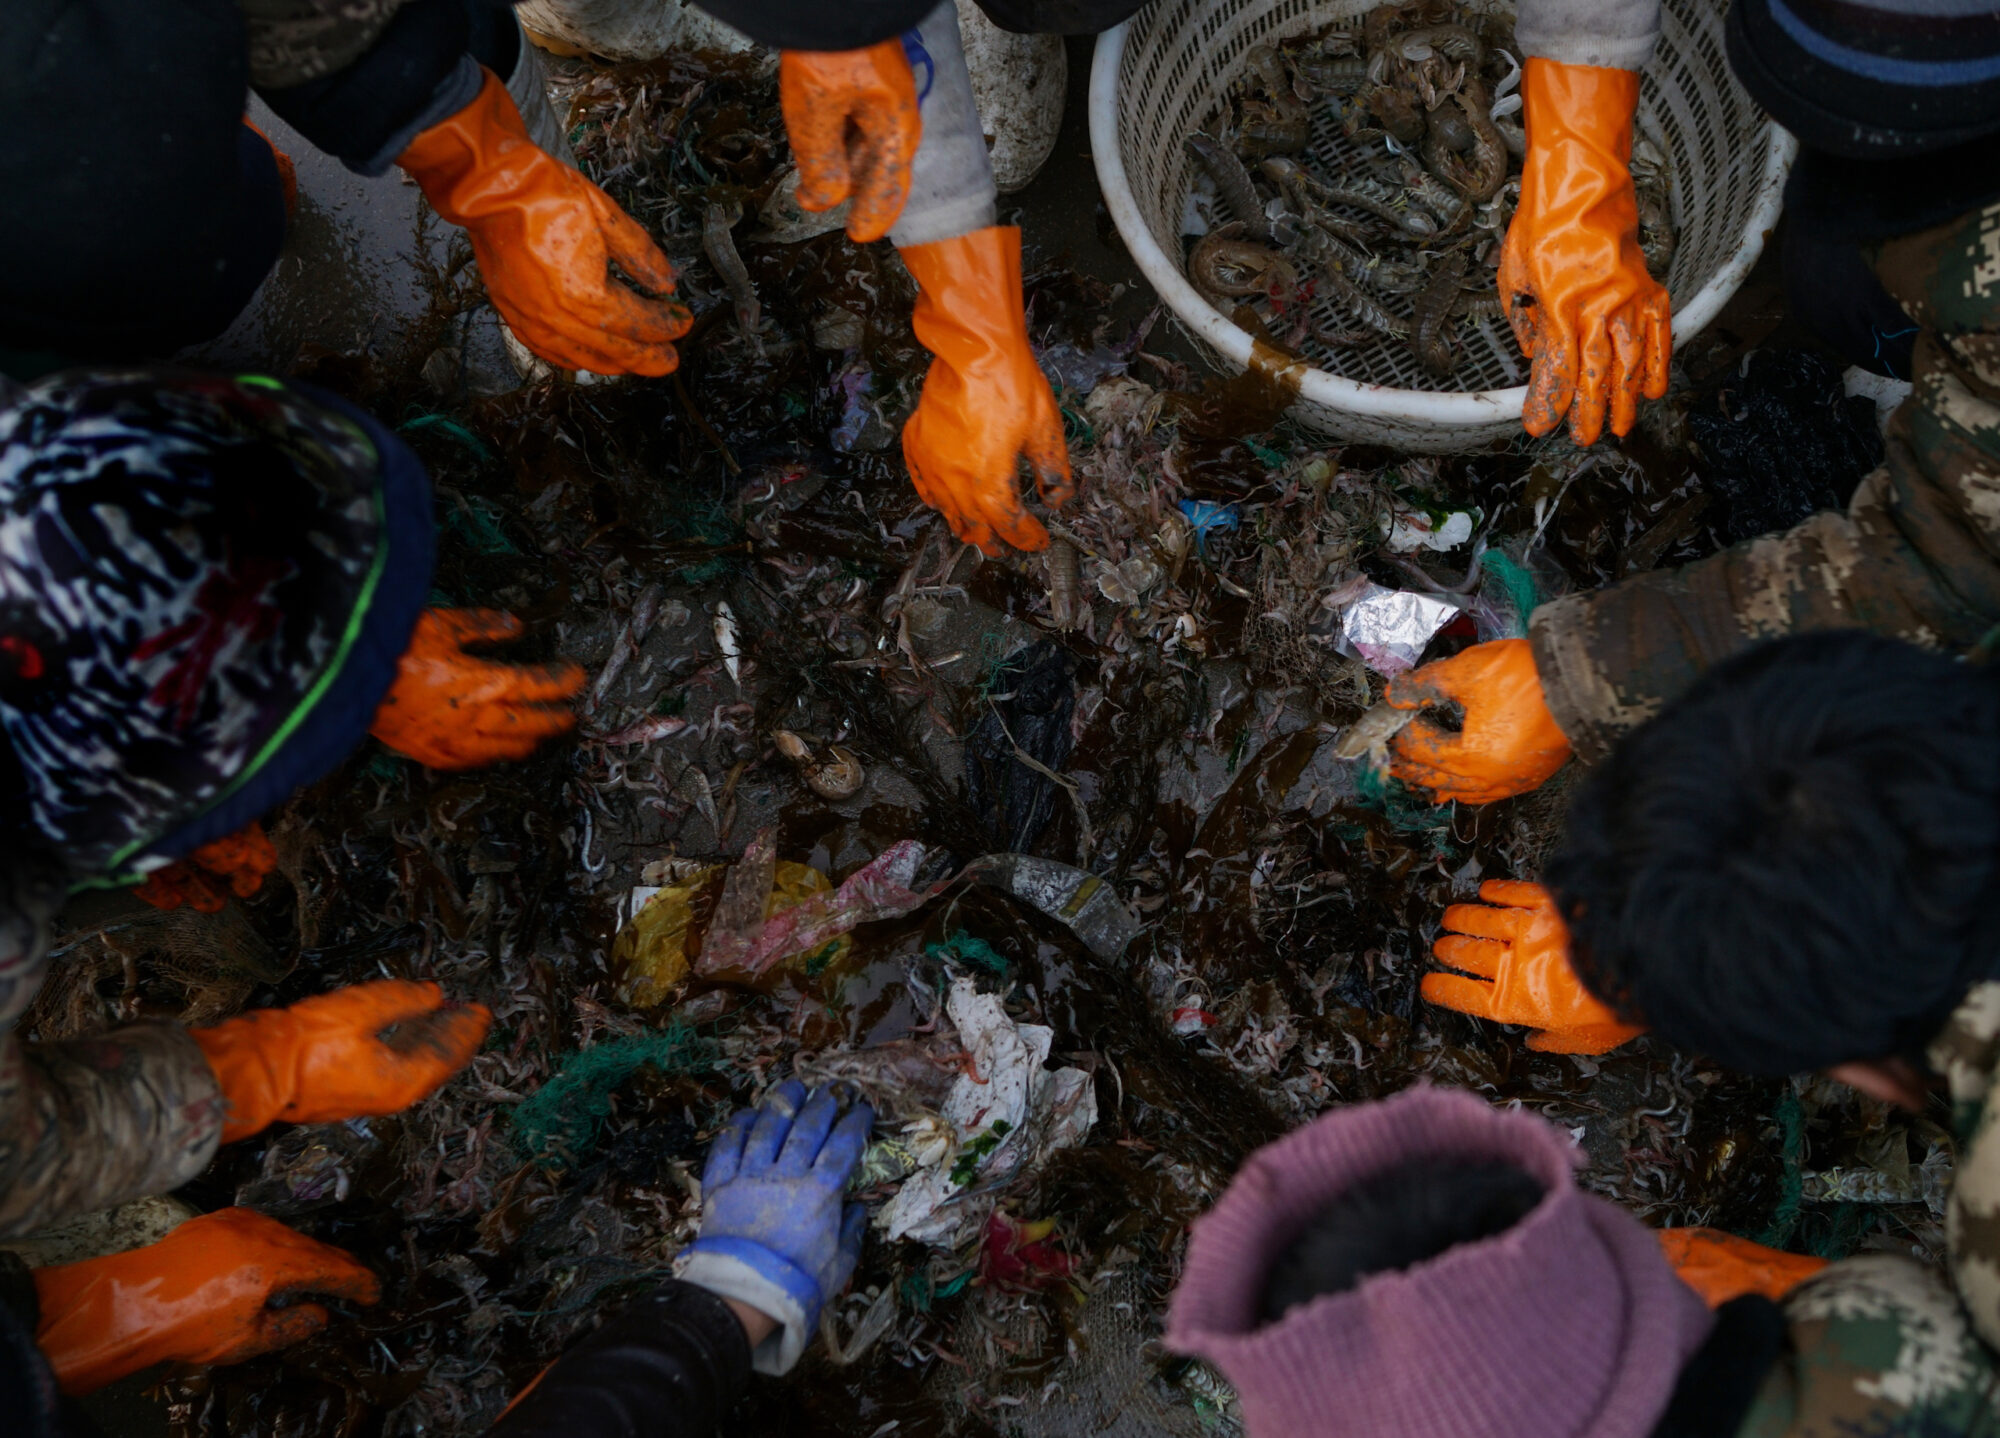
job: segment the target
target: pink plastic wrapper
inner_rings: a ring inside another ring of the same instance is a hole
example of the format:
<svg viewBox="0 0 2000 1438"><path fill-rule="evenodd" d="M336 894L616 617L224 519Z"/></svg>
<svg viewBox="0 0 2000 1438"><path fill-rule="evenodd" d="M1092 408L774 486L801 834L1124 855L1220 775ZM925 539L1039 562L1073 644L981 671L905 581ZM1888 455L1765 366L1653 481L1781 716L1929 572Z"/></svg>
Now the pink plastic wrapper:
<svg viewBox="0 0 2000 1438"><path fill-rule="evenodd" d="M747 846L743 857L731 870L694 966L696 972L711 976L721 972L761 975L789 955L812 952L859 925L912 912L949 885L949 878L920 891L910 888L926 851L914 839L897 842L834 888L764 919L763 908L770 891L774 858L772 833L765 831Z"/></svg>

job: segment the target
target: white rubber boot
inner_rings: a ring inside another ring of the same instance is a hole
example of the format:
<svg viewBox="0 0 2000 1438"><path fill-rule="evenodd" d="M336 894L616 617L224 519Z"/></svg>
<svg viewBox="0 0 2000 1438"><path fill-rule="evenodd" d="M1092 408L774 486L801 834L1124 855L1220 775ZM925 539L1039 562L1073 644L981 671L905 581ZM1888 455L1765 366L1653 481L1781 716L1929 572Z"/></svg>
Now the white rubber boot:
<svg viewBox="0 0 2000 1438"><path fill-rule="evenodd" d="M962 41L974 95L986 136L996 187L1002 195L1028 186L1052 153L1061 124L1067 90L1067 52L1060 36L1016 34L997 27L973 0L956 0Z"/></svg>

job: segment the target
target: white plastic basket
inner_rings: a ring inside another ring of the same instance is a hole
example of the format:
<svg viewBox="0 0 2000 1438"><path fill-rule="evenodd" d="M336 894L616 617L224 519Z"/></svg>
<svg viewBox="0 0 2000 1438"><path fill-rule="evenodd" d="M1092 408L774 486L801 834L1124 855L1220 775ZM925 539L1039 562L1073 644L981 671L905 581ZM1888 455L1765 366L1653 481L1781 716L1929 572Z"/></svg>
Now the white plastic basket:
<svg viewBox="0 0 2000 1438"><path fill-rule="evenodd" d="M1156 0L1133 19L1101 36L1096 47L1089 100L1091 147L1104 198L1127 248L1160 297L1228 368L1239 373L1252 363L1253 338L1206 302L1183 275L1181 225L1194 171L1182 141L1216 114L1254 44L1276 42L1366 13L1376 0ZM1779 214L1783 186L1797 143L1757 108L1727 68L1719 0L1662 0L1662 39L1641 83L1639 130L1660 139L1674 167L1671 206L1679 237L1667 282L1676 344L1684 344L1715 316L1754 265ZM1304 365L1290 365L1267 347L1257 364L1281 369L1280 380L1299 389L1291 417L1327 437L1433 452L1469 449L1518 432L1527 369L1502 320L1466 327L1467 355L1451 377L1440 381L1423 370L1403 342L1387 338L1335 350L1308 339ZM1325 173L1337 173L1354 149L1326 105L1316 106L1310 156Z"/></svg>

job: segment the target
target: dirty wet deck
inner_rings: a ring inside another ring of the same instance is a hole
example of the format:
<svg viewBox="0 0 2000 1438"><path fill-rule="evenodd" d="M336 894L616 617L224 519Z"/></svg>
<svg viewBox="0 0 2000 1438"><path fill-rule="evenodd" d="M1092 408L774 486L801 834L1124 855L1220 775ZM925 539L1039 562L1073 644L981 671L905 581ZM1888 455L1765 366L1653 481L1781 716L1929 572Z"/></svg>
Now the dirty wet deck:
<svg viewBox="0 0 2000 1438"><path fill-rule="evenodd" d="M1321 444L1275 420L1283 398L1206 374L1152 310L1097 207L1080 116L1087 45L1075 45L1070 116L1051 167L1024 196L1033 329L1061 371L1081 493L1059 519L1078 560L1078 613L1062 628L1039 559L980 560L913 498L892 440L924 366L907 328L908 282L884 247L739 242L771 325L761 358L744 344L697 237L706 198L762 199L781 161L772 85L745 62L687 58L585 80L572 133L587 165L665 241L699 317L674 380L479 395L498 352L472 269L436 234L420 267L352 267L359 251L413 253L410 193L380 188L316 208L322 172L308 166L303 246L266 316L229 335L208 357L285 368L347 393L399 426L433 470L442 532L436 603L505 606L529 621L528 657L568 657L603 676L643 595L656 615L569 741L520 764L470 775L431 774L369 745L269 820L282 871L254 901L113 942L118 905L75 915L84 984L36 1013L45 1034L127 1015L278 1002L381 974L432 979L495 1010L494 1039L461 1080L401 1118L275 1134L228 1148L185 1196L205 1207L247 1198L381 1273L386 1297L283 1356L161 1383L114 1420L118 1432L317 1435L474 1434L604 1305L657 1279L691 1231L705 1137L798 1060L922 1035L954 970L1005 996L1010 1017L1054 1028L1052 1061L1090 1073L1100 1116L1084 1145L1040 1160L999 1196L1010 1220L1055 1224L1039 1248L870 1242L835 1328L844 1347L869 1308L894 1317L849 1363L816 1349L787 1381L757 1381L731 1431L852 1435L1232 1432L1231 1400L1205 1369L1168 1358L1153 1343L1186 1228L1252 1147L1323 1110L1431 1078L1539 1111L1572 1132L1588 1157L1585 1182L1658 1224L1703 1222L1821 1249L1939 1242L1926 1206L1801 1202L1808 1177L1858 1169L1906 1177L1931 1139L1830 1088L1747 1081L1643 1040L1601 1061L1532 1054L1519 1033L1429 1008L1415 996L1440 910L1490 876L1530 876L1560 821L1561 788L1483 809L1430 809L1330 753L1382 683L1315 635L1318 600L1338 574L1420 583L1376 548L1384 510L1472 508L1540 595L1707 553L1718 534L1668 408L1614 459L1591 466L1561 443L1437 461ZM1116 959L1010 894L966 882L905 917L861 926L837 961L783 967L759 986L698 981L645 1008L610 959L624 901L664 859L727 861L768 830L779 854L839 880L899 840L922 843L935 877L1011 849L1086 869L1114 887L1145 927ZM1766 268L1685 362L1698 386L1783 324ZM1021 663L1048 667L1068 753L1038 769L993 746L996 712L1019 745ZM601 1081L603 1117L550 1128L528 1102L560 1075L587 1092L591 1053L654 1055ZM824 799L773 745L780 728L858 755L866 780L850 798ZM1192 535L1181 502L1231 506L1237 527ZM1464 573L1465 552L1424 557L1437 583ZM736 674L718 636L718 605L736 619ZM968 744L987 777L967 789ZM605 743L648 724L661 738Z"/></svg>

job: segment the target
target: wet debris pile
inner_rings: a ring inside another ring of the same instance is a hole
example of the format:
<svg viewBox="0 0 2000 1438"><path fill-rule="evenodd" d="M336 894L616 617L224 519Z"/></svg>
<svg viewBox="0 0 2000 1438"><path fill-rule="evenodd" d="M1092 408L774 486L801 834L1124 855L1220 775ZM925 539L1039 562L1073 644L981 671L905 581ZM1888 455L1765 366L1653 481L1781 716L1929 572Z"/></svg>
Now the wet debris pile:
<svg viewBox="0 0 2000 1438"><path fill-rule="evenodd" d="M1251 47L1244 76L1217 114L1184 142L1201 178L1189 205L1187 275L1211 305L1283 351L1299 354L1309 338L1324 350L1398 340L1431 377L1449 378L1465 356L1460 330L1503 320L1494 277L1507 228L1520 196L1520 168L1527 142L1521 125L1520 58L1509 17L1436 0L1376 6L1355 24L1329 28L1301 41ZM1664 280L1674 252L1670 162L1656 137L1640 136L1634 155L1643 251L1651 273Z"/></svg>
<svg viewBox="0 0 2000 1438"><path fill-rule="evenodd" d="M602 1306L657 1282L695 1229L705 1144L729 1113L784 1077L847 1083L882 1115L857 1190L875 1224L851 1293L827 1310L822 1341L787 1381L757 1383L736 1420L742 1431L840 1434L1230 1432L1233 1400L1207 1369L1164 1356L1155 1341L1189 1221L1216 1198L1248 1151L1323 1110L1433 1079L1546 1114L1582 1145L1587 1183L1655 1223L1707 1222L1829 1252L1864 1244L1937 1249L1946 1139L1832 1086L1750 1082L1642 1040L1599 1061L1535 1054L1513 1033L1417 1001L1440 911L1491 876L1531 876L1560 819L1561 787L1482 809L1432 808L1382 776L1353 732L1395 670L1519 627L1538 599L1712 550L1717 518L1671 416L1622 451L1549 444L1444 460L1321 445L1275 421L1286 399L1246 379L1197 381L1097 283L1050 259L1030 267L1030 327L1069 424L1079 486L1045 553L984 560L915 499L892 444L924 373L894 252L726 220L770 211L785 184L773 78L754 57L682 57L570 76L577 153L665 243L699 318L669 381L542 384L491 398L335 356L307 368L398 424L433 471L444 526L436 602L507 606L530 627L521 658L573 658L590 670L577 736L522 763L470 774L430 773L371 745L270 820L279 874L217 913L156 915L115 894L78 905L30 1030L50 1037L145 1013L203 1018L386 974L432 980L496 1013L487 1049L443 1092L399 1117L286 1129L229 1147L183 1197L199 1207L244 1202L355 1253L382 1277L385 1297L284 1354L162 1383L176 1438L257 1432L313 1437L477 1433Z"/></svg>

